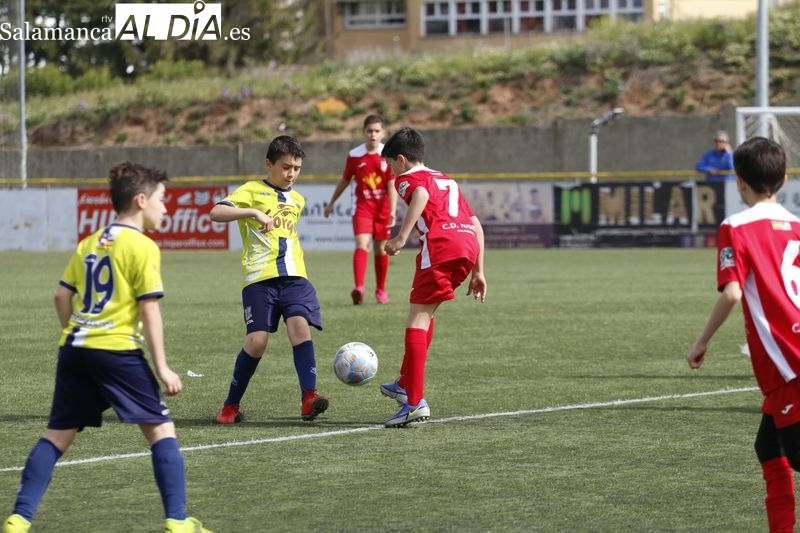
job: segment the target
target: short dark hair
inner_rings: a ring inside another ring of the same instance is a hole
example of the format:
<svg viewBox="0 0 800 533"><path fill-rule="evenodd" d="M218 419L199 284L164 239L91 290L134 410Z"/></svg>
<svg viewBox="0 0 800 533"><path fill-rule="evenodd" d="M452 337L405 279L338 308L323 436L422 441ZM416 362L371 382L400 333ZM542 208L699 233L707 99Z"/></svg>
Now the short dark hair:
<svg viewBox="0 0 800 533"><path fill-rule="evenodd" d="M128 161L124 161L117 164L110 169L109 176L110 195L113 208L117 214L125 212L130 208L136 195L143 193L148 197L153 194L159 183L168 182L168 175L162 170L148 167Z"/></svg>
<svg viewBox="0 0 800 533"><path fill-rule="evenodd" d="M424 140L421 134L415 129L408 127L403 127L393 134L385 144L381 154L384 159L396 159L397 156L402 154L411 162L418 163L424 161L425 149Z"/></svg>
<svg viewBox="0 0 800 533"><path fill-rule="evenodd" d="M385 122L384 117L379 114L369 114L364 120L363 125L363 129L372 124L379 123L383 125Z"/></svg>
<svg viewBox="0 0 800 533"><path fill-rule="evenodd" d="M733 155L734 168L737 175L749 185L754 192L761 194L767 193L771 195L778 191L783 184L786 173L786 156L783 147L775 141L762 137L753 137L736 148Z"/></svg>
<svg viewBox="0 0 800 533"><path fill-rule="evenodd" d="M287 154L301 159L305 159L305 153L299 141L292 137L284 134L273 139L269 145L267 150L266 157L267 160L274 164L282 157Z"/></svg>

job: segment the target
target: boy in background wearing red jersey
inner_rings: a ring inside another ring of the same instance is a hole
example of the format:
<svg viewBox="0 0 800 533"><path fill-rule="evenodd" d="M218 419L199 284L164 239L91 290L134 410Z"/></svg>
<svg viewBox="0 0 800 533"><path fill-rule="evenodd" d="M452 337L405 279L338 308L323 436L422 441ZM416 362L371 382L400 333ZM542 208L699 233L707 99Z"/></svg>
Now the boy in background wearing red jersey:
<svg viewBox="0 0 800 533"><path fill-rule="evenodd" d="M410 297L410 306L405 333L405 350L399 378L396 382L380 385L381 393L396 400L400 405L399 411L383 423L387 427L402 427L411 422L423 421L430 417L430 409L424 397L425 364L434 329L434 313L442 302L456 298L454 290L470 276L467 295L473 294L476 300L485 301L487 285L484 275L484 234L479 220L466 200L456 182L443 173L426 167L423 162L424 154L424 141L420 133L411 128L402 128L388 140L381 153L393 170L398 194L408 206L407 214L397 235L386 243L385 248L390 255L396 255L406 243L413 228L419 232L421 249L416 259L416 266Z"/></svg>
<svg viewBox="0 0 800 533"><path fill-rule="evenodd" d="M370 242L373 242L376 285L375 297L379 304L389 304L389 298L385 288L388 271L389 257L383 247L389 238L391 229L396 224L396 209L397 199L392 172L385 160L381 157L382 143L385 134L384 119L379 115L370 115L365 118L363 130L366 142L352 149L348 154L342 177L324 210L324 215L327 219L332 214L335 202L353 180L355 180L354 205L352 221L356 247L353 258L354 289L350 292L354 305L360 305L363 301Z"/></svg>
<svg viewBox="0 0 800 533"><path fill-rule="evenodd" d="M718 234L717 285L720 294L701 333L686 355L690 367L696 369L702 366L709 341L741 299L747 342L755 376L764 398L761 409L762 417L755 441L755 449L766 484L766 507L769 530L773 532L793 532L795 520L795 501L792 469L800 470L800 369L800 220L777 203L777 193L786 181L786 160L783 148L771 140L756 136L737 147L733 156L737 187L748 209L730 216L721 223Z"/></svg>

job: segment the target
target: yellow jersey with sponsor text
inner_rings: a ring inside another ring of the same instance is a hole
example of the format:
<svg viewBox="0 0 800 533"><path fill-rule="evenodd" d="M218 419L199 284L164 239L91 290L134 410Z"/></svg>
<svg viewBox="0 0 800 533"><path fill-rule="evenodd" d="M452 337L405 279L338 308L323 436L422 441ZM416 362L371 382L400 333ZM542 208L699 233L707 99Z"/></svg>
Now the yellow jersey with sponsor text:
<svg viewBox="0 0 800 533"><path fill-rule="evenodd" d="M118 351L142 349L144 344L138 306L140 300L151 298L162 298L164 291L160 268L160 250L154 241L137 228L114 223L85 238L79 243L66 268L59 283L74 292L72 313L67 327L63 331L59 345Z"/></svg>
<svg viewBox="0 0 800 533"><path fill-rule="evenodd" d="M262 232L256 219L250 217L238 220L243 246L241 259L243 282L243 287L261 281L281 277L294 276L307 278L303 252L297 230L297 225L305 204L305 198L292 188L285 190L276 187L263 180L245 182L219 203L240 208L253 208L265 213L274 219L275 228L268 232Z"/></svg>

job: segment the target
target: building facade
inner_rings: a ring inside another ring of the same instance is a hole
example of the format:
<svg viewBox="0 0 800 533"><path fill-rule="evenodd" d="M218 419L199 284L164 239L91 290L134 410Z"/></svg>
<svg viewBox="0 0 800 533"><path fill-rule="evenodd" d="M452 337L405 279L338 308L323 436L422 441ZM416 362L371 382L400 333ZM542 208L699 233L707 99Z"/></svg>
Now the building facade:
<svg viewBox="0 0 800 533"><path fill-rule="evenodd" d="M384 57L399 53L418 54L433 51L451 51L481 47L518 47L577 36L600 19L642 22L664 19L681 19L718 16L741 17L756 12L760 1L775 5L787 0L326 0L325 10L326 32L329 38L328 54L331 58L356 62Z"/></svg>

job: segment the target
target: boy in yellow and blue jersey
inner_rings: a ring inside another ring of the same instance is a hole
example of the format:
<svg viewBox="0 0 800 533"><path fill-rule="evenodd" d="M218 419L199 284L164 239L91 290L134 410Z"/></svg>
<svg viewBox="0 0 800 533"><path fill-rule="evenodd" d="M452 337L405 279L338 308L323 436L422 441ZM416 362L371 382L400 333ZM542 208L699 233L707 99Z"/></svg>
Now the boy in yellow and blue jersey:
<svg viewBox="0 0 800 533"><path fill-rule="evenodd" d="M159 301L164 294L160 268L160 251L155 242L144 234L144 229L157 229L166 211L164 200L166 173L125 161L110 169L110 195L117 218L113 223L82 240L73 254L55 291L54 304L62 329L52 405L46 432L32 449L26 462L12 515L4 522L3 533L23 533L27 531L50 481L56 462L68 450L78 432L87 426L100 427L104 410L113 408L122 422L137 424L150 445L153 470L166 516L165 533L210 533L197 519L187 516L184 463L169 410L163 400L156 376L163 382L166 395L173 396L182 390L181 378L167 366ZM146 342L155 372L144 358L143 347ZM130 530L130 525L108 526L107 530Z"/></svg>
<svg viewBox="0 0 800 533"><path fill-rule="evenodd" d="M246 335L244 346L236 357L228 394L216 419L218 424L232 424L241 420L243 415L239 405L267 347L269 334L276 332L281 316L285 322L301 392L301 418L309 422L328 409L328 399L316 393L317 368L310 327L322 330L321 312L315 289L308 279L296 225L306 202L304 197L292 188L299 175L305 154L299 142L290 136L278 136L269 144L266 157L267 178L245 183L213 207L210 216L216 222L238 222L243 244L241 261L243 281L242 297Z"/></svg>

